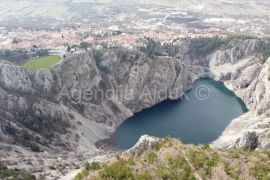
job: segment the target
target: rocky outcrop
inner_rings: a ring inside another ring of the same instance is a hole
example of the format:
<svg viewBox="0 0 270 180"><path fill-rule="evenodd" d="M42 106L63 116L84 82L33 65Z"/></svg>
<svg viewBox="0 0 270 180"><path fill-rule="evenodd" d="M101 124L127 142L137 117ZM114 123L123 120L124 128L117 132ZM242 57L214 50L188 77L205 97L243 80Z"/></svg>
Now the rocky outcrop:
<svg viewBox="0 0 270 180"><path fill-rule="evenodd" d="M226 50L219 50L215 53L214 58L216 59L215 64L217 66L219 66L228 63L234 64L238 62L240 60L244 58L249 56L253 56L260 48L261 44L261 41L257 39L250 39L252 40L237 41L233 41L229 42L227 46L233 48L230 48Z"/></svg>
<svg viewBox="0 0 270 180"><path fill-rule="evenodd" d="M258 137L256 133L257 132L248 132L246 133L245 133L243 137L240 138L238 144L236 144L240 147L244 147L250 150L253 150L257 148L258 144Z"/></svg>
<svg viewBox="0 0 270 180"><path fill-rule="evenodd" d="M210 69L216 79L224 82L227 87L234 91L237 95L243 99L249 110L249 112L234 120L231 123L225 130L220 138L213 142L213 145L221 147L239 146L251 148L248 142L239 143L239 140L249 141L250 132L256 133L257 145L256 147L260 149L266 149L270 141L269 137L267 138L269 134L269 126L270 122L268 117L269 115L269 78L270 58L264 63L261 62L256 53L259 49L261 42L257 40L245 40L240 47L234 48L240 50L236 54L236 57L232 55L224 59L220 59L217 54L221 54L226 52L218 51L213 54L214 55L209 56L210 62ZM231 61L231 59L239 59L236 61ZM232 49L228 49L227 51L232 51ZM239 57L237 54L242 54Z"/></svg>
<svg viewBox="0 0 270 180"><path fill-rule="evenodd" d="M26 71L19 67L8 64L1 64L0 73L0 81L1 87L7 89L5 90L13 91L17 91L23 93L31 93L33 92L32 83L30 76Z"/></svg>
<svg viewBox="0 0 270 180"><path fill-rule="evenodd" d="M139 156L145 152L146 151L152 149L159 143L160 139L158 138L147 135L142 135L144 136L141 136L138 142L130 149L124 152L123 154L128 154L134 156Z"/></svg>

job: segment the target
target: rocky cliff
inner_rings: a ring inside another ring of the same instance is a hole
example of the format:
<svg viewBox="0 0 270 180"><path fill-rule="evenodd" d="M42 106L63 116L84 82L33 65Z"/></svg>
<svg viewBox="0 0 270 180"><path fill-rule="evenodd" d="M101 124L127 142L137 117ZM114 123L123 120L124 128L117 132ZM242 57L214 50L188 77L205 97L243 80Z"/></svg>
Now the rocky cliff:
<svg viewBox="0 0 270 180"><path fill-rule="evenodd" d="M30 147L35 143L45 148L72 150L84 150L90 148L95 148L93 144L98 140L108 137L123 121L135 113L152 106L166 99L178 99L192 87L192 82L201 77L212 77L223 82L239 96L243 99L251 112L239 118L243 125L243 132L238 130L238 136L232 135L239 139L240 132L244 133L249 129L255 129L264 136L258 136L258 139L265 139L264 135L270 125L267 119L269 104L269 94L268 90L269 82L269 60L263 63L258 56L263 43L260 39L232 40L221 46L220 40L215 39L204 42L200 42L189 40L185 40L173 46L148 45L146 50L130 51L120 49L109 49L95 50L78 55L71 55L55 66L52 71L40 70L34 73L26 71L20 67L4 63L0 64L0 85L1 141L7 143L15 143ZM246 116L250 117L252 120L245 124L241 119L247 120ZM267 143L263 142L263 148L268 147ZM231 124L239 122L235 120ZM196 52L192 47L196 47ZM200 44L205 48L199 47ZM256 123L257 128L253 127ZM248 128L245 126L253 126Z"/></svg>
<svg viewBox="0 0 270 180"><path fill-rule="evenodd" d="M244 146L250 148L254 148L269 149L270 145L269 136L270 131L269 106L270 99L269 98L269 68L270 59L268 59L263 63L258 56L262 43L260 40L254 39L256 40L246 40L230 49L224 50L219 50L208 57L210 62L210 69L216 79L225 82L225 85L233 91L240 97L241 97L249 109L249 112L234 120L232 122L226 129L220 138L213 143L214 145L219 146L226 147L235 145L240 147Z"/></svg>
<svg viewBox="0 0 270 180"><path fill-rule="evenodd" d="M238 146L253 149L269 149L270 145L269 134L270 121L269 116L269 77L270 59L262 61L260 54L263 47L263 40L257 39L249 39L225 40L214 38L215 39L182 40L174 44L149 44L144 48L132 51L124 50L122 48L94 50L77 55L70 55L50 71L41 69L34 73L29 72L18 66L0 62L0 136L1 146L0 150L5 158L15 156L5 151L27 154L25 150L40 151L46 151L41 155L47 158L50 153L62 154L66 152L96 152L95 142L109 137L114 130L125 120L135 113L152 106L166 99L178 99L191 88L194 80L204 77L210 77L224 82L226 86L232 90L241 97L249 108L249 112L236 119L228 126L219 139L213 142L212 146L223 147ZM33 154L26 155L32 158Z"/></svg>
<svg viewBox="0 0 270 180"><path fill-rule="evenodd" d="M1 141L8 143L16 143L30 147L32 143L36 143L45 148L48 147L52 148L59 147L66 150L82 150L93 147L94 142L107 137L126 119L135 113L152 106L166 99L176 99L182 96L185 92L191 88L192 82L196 78L194 74L190 73L192 68L184 65L184 61L166 56L160 56L150 57L142 52L104 49L100 51L93 51L78 55L68 57L59 64L55 66L52 72L45 70L39 70L34 73L28 72L20 67L8 64L0 64L0 87L1 137ZM27 139L23 138L25 136L29 137Z"/></svg>

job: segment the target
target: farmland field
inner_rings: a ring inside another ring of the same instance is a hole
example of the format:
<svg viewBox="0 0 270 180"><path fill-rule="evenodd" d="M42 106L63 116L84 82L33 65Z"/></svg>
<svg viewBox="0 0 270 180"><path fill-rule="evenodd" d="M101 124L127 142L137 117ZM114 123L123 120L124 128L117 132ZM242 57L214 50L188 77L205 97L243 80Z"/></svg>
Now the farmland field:
<svg viewBox="0 0 270 180"><path fill-rule="evenodd" d="M44 1L40 0L0 0L0 22L5 22L9 20L13 20L17 23L16 19L20 21L25 20L29 21L29 18L35 17L34 20L38 18L45 18L57 20L81 20L85 18L89 18L89 14L94 13L98 13L103 10L104 7L109 4L118 4L122 5L123 2L128 3L134 3L144 5L152 5L171 6L179 8L183 10L188 10L198 12L208 13L212 14L219 15L223 13L229 15L245 15L268 16L270 8L269 5L269 0L215 0L217 1L209 0L163 0L102 0L95 4L96 0L48 0Z"/></svg>
<svg viewBox="0 0 270 180"><path fill-rule="evenodd" d="M23 65L24 68L29 70L31 71L35 71L42 68L44 69L48 69L49 70L56 64L61 61L61 57L59 56L54 55L52 56L45 56L34 59L27 62Z"/></svg>

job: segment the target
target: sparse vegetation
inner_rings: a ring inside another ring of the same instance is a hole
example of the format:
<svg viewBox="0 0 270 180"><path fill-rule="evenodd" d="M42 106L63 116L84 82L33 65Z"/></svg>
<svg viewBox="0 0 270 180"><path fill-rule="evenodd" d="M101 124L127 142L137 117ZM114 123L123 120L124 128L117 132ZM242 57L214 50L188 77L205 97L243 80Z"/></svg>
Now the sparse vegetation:
<svg viewBox="0 0 270 180"><path fill-rule="evenodd" d="M269 167L270 165L269 164L265 164L260 163L256 164L254 168L251 169L251 173L255 178L265 180L269 179L270 175L270 167Z"/></svg>
<svg viewBox="0 0 270 180"><path fill-rule="evenodd" d="M133 177L131 170L126 164L123 160L119 160L109 165L104 165L103 169L101 170L99 174L100 176L101 177L105 179L128 179Z"/></svg>
<svg viewBox="0 0 270 180"><path fill-rule="evenodd" d="M89 171L93 170L96 171L94 170L99 170L101 168L98 162L93 162L90 164L89 162L85 162L84 165L84 169L74 177L74 180L81 180L88 176L89 175Z"/></svg>
<svg viewBox="0 0 270 180"><path fill-rule="evenodd" d="M140 47L140 51L144 52L147 56L153 58L153 57L162 55L162 46L160 42L154 39L149 38L145 38L147 39L144 39L144 46L142 46Z"/></svg>
<svg viewBox="0 0 270 180"><path fill-rule="evenodd" d="M23 170L17 169L8 169L7 166L6 166L0 162L0 179L18 180L20 179L23 180L34 180L36 179L34 175L32 175L27 172Z"/></svg>
<svg viewBox="0 0 270 180"><path fill-rule="evenodd" d="M152 180L153 179L150 173L146 171L147 172L142 173L144 174L135 175L134 179L137 180Z"/></svg>
<svg viewBox="0 0 270 180"><path fill-rule="evenodd" d="M89 171L84 169L85 170L81 170L83 171L79 173L74 177L74 180L81 180L89 175Z"/></svg>
<svg viewBox="0 0 270 180"><path fill-rule="evenodd" d="M190 159L194 167L201 172L201 176L206 177L211 177L212 173L212 171L213 167L217 166L218 162L219 162L219 158L217 154L216 153L212 154L208 154L206 149L200 149L192 150L194 149L189 149L188 156L189 154L189 159Z"/></svg>
<svg viewBox="0 0 270 180"><path fill-rule="evenodd" d="M202 149L207 150L205 149L210 149L210 148L209 144L204 144L202 147Z"/></svg>
<svg viewBox="0 0 270 180"><path fill-rule="evenodd" d="M91 164L87 162L85 164L85 169L88 170L95 170L93 171L101 169L101 167L99 163L100 162L92 162Z"/></svg>
<svg viewBox="0 0 270 180"><path fill-rule="evenodd" d="M236 167L234 167L229 164L230 163L225 163L224 165L224 169L227 174L232 178L236 180L239 179L239 174L240 176L239 169Z"/></svg>
<svg viewBox="0 0 270 180"><path fill-rule="evenodd" d="M189 54L192 56L205 56L211 53L215 50L222 46L224 44L224 40L222 38L216 37L201 37L199 38L188 38L185 40L189 41L191 49L190 47L189 50Z"/></svg>
<svg viewBox="0 0 270 180"><path fill-rule="evenodd" d="M163 138L159 141L160 142L156 144L154 148L154 150L158 151L163 147L164 147L165 144L169 143L171 138L168 136L164 138Z"/></svg>
<svg viewBox="0 0 270 180"><path fill-rule="evenodd" d="M161 139L159 143L152 150L148 150L139 156L122 156L120 155L107 163L97 166L101 168L89 168L89 171L85 172L86 169L77 176L78 177L88 176L91 179L104 179L108 180L123 179L146 180L159 179L170 179L191 180L195 180L198 174L203 179L210 179L216 176L217 171L213 171L214 168L218 168L218 171L223 171L223 174L227 175L226 179L240 179L243 177L247 177L262 180L269 178L270 172L270 165L269 152L267 151L258 152L241 149L233 148L226 150L216 149L212 149L208 144L200 147L185 145L181 144L178 140L167 137L168 138ZM245 171L240 171L241 168L248 169ZM244 158L248 161L243 161Z"/></svg>
<svg viewBox="0 0 270 180"><path fill-rule="evenodd" d="M18 119L18 123L19 122L25 126L27 128L28 128L33 131L43 135L49 140L51 140L54 136L56 131L57 132L65 133L65 128L69 126L69 122L60 120L58 119L49 119L35 118L28 116L25 117L21 117Z"/></svg>

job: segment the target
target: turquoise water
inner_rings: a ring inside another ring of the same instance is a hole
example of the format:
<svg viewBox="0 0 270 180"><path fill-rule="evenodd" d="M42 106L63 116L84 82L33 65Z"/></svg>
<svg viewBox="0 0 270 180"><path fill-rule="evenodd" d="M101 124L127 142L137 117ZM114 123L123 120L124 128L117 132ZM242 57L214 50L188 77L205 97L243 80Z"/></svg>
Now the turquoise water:
<svg viewBox="0 0 270 180"><path fill-rule="evenodd" d="M126 149L132 147L137 142L141 135L146 134L161 137L169 136L179 138L183 143L200 144L209 143L219 137L229 123L235 118L248 111L245 104L237 97L220 82L209 79L200 79L195 82L191 91L190 91L180 100L174 101L168 100L134 115L134 116L125 121L116 131L113 136L113 137L120 149Z"/></svg>

